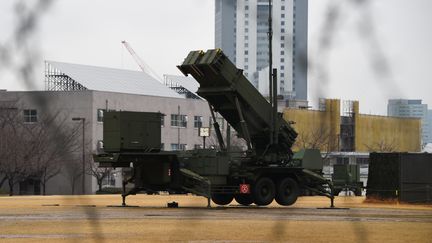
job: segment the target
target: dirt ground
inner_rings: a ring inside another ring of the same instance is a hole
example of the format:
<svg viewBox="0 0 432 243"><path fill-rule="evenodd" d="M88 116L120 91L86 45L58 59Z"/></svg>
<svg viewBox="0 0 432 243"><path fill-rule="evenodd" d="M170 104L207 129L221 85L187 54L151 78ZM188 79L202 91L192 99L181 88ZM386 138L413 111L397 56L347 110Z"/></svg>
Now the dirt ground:
<svg viewBox="0 0 432 243"><path fill-rule="evenodd" d="M206 199L194 196L180 196L162 195L156 196L140 195L128 197L127 203L135 207L112 207L121 203L120 195L92 195L88 196L30 196L0 197L0 242L157 242L364 242L432 242L432 205L413 205L389 203L365 203L363 197L337 197L335 204L339 209L326 209L329 205L328 199L321 197L302 197L292 207L281 207L274 203L267 207L242 207L233 202L230 206L206 208ZM166 204L173 201L179 202L179 208L167 208Z"/></svg>

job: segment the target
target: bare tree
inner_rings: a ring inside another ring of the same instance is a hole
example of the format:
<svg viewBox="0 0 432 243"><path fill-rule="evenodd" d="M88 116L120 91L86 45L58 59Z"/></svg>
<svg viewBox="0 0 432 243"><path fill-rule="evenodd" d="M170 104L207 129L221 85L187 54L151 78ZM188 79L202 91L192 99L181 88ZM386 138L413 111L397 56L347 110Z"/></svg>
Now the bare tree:
<svg viewBox="0 0 432 243"><path fill-rule="evenodd" d="M34 130L33 137L35 145L33 149L34 153L32 164L33 176L39 180L42 186L42 194L46 196L46 185L48 181L60 173L63 165L63 161L72 153L77 151L79 146L78 138L79 136L79 126L68 126L67 122L70 118L60 112L54 112L56 113L49 114L42 118Z"/></svg>
<svg viewBox="0 0 432 243"><path fill-rule="evenodd" d="M85 176L83 173L82 166L81 162L78 157L75 157L65 161L64 166L65 170L63 172L71 187L71 194L74 195L76 191L76 185L81 176Z"/></svg>
<svg viewBox="0 0 432 243"><path fill-rule="evenodd" d="M104 179L105 179L110 176L113 171L113 168L109 167L100 167L96 164L90 156L87 157L92 159L90 159L87 160L87 174L92 176L95 178L98 185L98 191L101 191L102 189Z"/></svg>
<svg viewBox="0 0 432 243"><path fill-rule="evenodd" d="M26 127L23 121L19 115L19 111L14 105L6 109L2 109L0 113L0 132L1 136L0 153L1 160L0 161L0 174L3 174L4 178L2 179L2 183L8 180L9 192L10 196L14 195L14 188L16 184L27 178L30 172L29 159L31 155L31 149L33 146L33 142L31 139L31 135L32 126Z"/></svg>
<svg viewBox="0 0 432 243"><path fill-rule="evenodd" d="M367 148L369 152L393 152L397 151L398 146L397 145L395 139L389 140L382 139L377 142L368 144L364 144L366 148Z"/></svg>
<svg viewBox="0 0 432 243"><path fill-rule="evenodd" d="M25 121L23 115L23 110L18 108L18 100L13 102L2 102L0 113L0 128L1 134L0 155L0 172L3 176L0 182L0 186L7 181L9 185L9 194L13 196L13 187L18 183L27 179L34 179L41 183L43 194L46 195L46 185L49 180L60 173L62 162L68 155L77 149L77 141L78 127L71 127L66 124L68 117L60 112L48 113L43 116L39 116L36 121Z"/></svg>
<svg viewBox="0 0 432 243"><path fill-rule="evenodd" d="M337 138L333 137L327 127L320 126L313 129L299 132L296 142L295 147L302 149L318 149L329 152L336 150L338 145Z"/></svg>

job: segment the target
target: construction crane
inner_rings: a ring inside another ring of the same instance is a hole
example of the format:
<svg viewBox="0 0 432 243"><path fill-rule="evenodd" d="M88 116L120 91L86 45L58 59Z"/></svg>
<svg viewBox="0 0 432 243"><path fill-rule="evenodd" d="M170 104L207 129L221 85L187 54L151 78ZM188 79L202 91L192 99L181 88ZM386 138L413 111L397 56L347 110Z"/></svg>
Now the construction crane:
<svg viewBox="0 0 432 243"><path fill-rule="evenodd" d="M148 65L139 57L130 45L129 43L124 40L121 42L131 55L142 71L151 76L160 82L163 83L163 79Z"/></svg>

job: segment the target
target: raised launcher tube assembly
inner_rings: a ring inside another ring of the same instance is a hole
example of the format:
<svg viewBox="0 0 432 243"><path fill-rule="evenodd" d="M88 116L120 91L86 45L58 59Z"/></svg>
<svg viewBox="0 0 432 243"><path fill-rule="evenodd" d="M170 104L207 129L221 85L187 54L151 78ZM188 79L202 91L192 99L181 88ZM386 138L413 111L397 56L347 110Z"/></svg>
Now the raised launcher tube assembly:
<svg viewBox="0 0 432 243"><path fill-rule="evenodd" d="M205 51L192 51L178 68L186 75L190 74L199 82L200 86L197 92L200 96L206 99L216 112L220 113L224 118L238 133L241 138L245 139L249 149L256 157L255 162L264 164L281 163L286 163L290 161L293 154L291 148L295 141L297 134L290 124L283 119L281 114L277 115L275 131L277 131L278 143L272 145L269 143L271 134L269 129L273 126L271 116L273 111L271 105L245 77L242 70L236 68L220 49Z"/></svg>

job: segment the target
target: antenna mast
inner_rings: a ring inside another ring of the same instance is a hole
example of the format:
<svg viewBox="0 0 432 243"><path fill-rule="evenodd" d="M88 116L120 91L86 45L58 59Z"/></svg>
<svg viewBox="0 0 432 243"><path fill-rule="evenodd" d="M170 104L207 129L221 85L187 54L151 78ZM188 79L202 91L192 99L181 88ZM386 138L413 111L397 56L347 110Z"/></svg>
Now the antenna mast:
<svg viewBox="0 0 432 243"><path fill-rule="evenodd" d="M273 93L272 81L273 77L272 68L272 38L273 34L272 27L272 0L269 0L268 5L269 9L268 26L268 30L269 50L269 102L272 107L273 107L273 96L272 91ZM273 142L274 134L274 128L273 123L272 121L270 128L270 145L272 145L274 141ZM270 120L273 121L273 116L274 116L273 112L269 113L271 114Z"/></svg>

